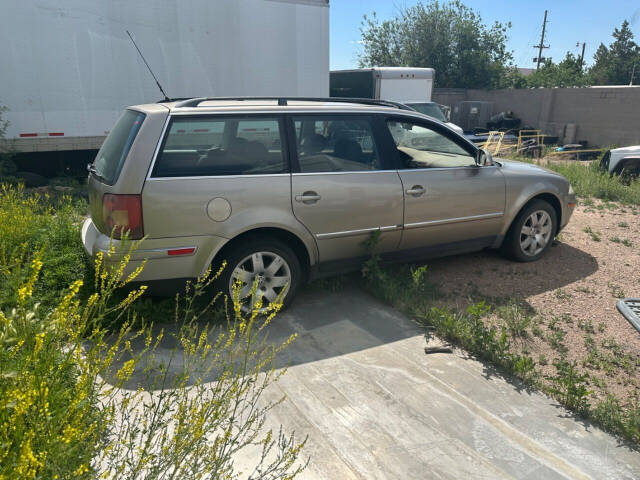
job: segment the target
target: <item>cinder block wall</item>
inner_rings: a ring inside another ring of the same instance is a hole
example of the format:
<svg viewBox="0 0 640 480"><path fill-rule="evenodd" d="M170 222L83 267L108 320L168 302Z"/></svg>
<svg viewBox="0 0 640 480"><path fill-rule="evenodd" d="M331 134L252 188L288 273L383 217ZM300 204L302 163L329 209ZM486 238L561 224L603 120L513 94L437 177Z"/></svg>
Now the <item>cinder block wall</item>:
<svg viewBox="0 0 640 480"><path fill-rule="evenodd" d="M546 134L560 137L559 141L564 143L571 142L587 141L590 146L624 146L640 144L640 85L631 87L600 87L578 88L481 90L451 89L433 89L433 101L453 107L459 102L472 100L493 102L493 114L509 110L522 119L522 124L541 129ZM568 124L576 124L575 137L571 138L571 128L567 129Z"/></svg>

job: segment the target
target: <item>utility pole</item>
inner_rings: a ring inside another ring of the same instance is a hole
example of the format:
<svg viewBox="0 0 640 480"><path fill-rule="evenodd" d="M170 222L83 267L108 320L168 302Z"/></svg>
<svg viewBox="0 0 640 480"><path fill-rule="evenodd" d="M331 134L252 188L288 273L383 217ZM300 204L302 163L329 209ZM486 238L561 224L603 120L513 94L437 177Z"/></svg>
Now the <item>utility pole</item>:
<svg viewBox="0 0 640 480"><path fill-rule="evenodd" d="M582 49L580 59L580 64L581 68L584 68L584 56L586 43L584 41L582 44Z"/></svg>
<svg viewBox="0 0 640 480"><path fill-rule="evenodd" d="M544 42L546 27L548 10L545 10L540 43L539 45L535 45L534 47L539 49L538 52L538 56L533 60L537 62L536 69L538 71L541 61L544 60L542 57L542 52L543 48L549 48L549 45L544 45Z"/></svg>
<svg viewBox="0 0 640 480"><path fill-rule="evenodd" d="M638 63L634 63L633 66L629 86L632 86L633 84L635 74L636 64Z"/></svg>

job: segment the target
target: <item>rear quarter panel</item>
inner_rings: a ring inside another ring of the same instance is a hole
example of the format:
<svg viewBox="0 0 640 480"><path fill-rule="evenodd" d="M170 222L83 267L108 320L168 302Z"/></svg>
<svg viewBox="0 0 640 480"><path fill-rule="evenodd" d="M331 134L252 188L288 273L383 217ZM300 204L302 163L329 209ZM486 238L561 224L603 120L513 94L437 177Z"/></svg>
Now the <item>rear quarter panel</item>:
<svg viewBox="0 0 640 480"><path fill-rule="evenodd" d="M215 236L229 240L250 230L261 228L278 228L294 234L305 244L312 264L317 260L317 249L312 236L294 216L291 203L291 179L289 173L280 175L248 176L164 178L149 178L145 185L142 198L145 233L149 238L172 238L188 236ZM230 213L227 219L219 221L212 219L208 211L208 204L214 199L225 199L230 206Z"/></svg>

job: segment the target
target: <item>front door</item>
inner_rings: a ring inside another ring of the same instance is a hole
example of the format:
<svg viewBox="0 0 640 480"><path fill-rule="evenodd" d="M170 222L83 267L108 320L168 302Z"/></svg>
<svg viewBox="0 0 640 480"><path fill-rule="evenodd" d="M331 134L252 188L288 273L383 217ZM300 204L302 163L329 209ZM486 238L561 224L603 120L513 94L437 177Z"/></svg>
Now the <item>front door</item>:
<svg viewBox="0 0 640 480"><path fill-rule="evenodd" d="M474 148L442 127L424 122L405 119L388 119L387 125L396 146L398 172L403 185L404 197L404 229L399 250L433 250L433 254L444 254L452 252L479 249L491 245L500 232L503 221L505 202L505 181L499 166L476 166Z"/></svg>
<svg viewBox="0 0 640 480"><path fill-rule="evenodd" d="M403 217L403 195L402 184L396 171L392 169L387 169L375 131L377 130L374 117L366 115L323 115L301 114L292 117L295 133L294 172L292 176L292 202L295 215L313 235L318 246L320 263L325 264L330 261L332 269L339 266L346 259L357 259L365 256L370 252L365 242L375 232L380 232L376 244L376 251L381 253L395 251L400 241Z"/></svg>

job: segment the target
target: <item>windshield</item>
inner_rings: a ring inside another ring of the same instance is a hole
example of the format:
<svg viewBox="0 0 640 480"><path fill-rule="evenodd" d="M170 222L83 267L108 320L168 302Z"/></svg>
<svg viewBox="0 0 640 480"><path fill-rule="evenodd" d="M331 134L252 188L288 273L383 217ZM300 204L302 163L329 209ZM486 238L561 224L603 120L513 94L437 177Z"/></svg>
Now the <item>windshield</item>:
<svg viewBox="0 0 640 480"><path fill-rule="evenodd" d="M126 110L114 126L104 142L94 162L92 171L102 182L112 185L116 182L125 159L137 134L145 115L136 111Z"/></svg>
<svg viewBox="0 0 640 480"><path fill-rule="evenodd" d="M407 105L420 113L424 114L431 117L443 122L447 121L444 115L441 110L436 103L430 102L424 103L408 103Z"/></svg>

